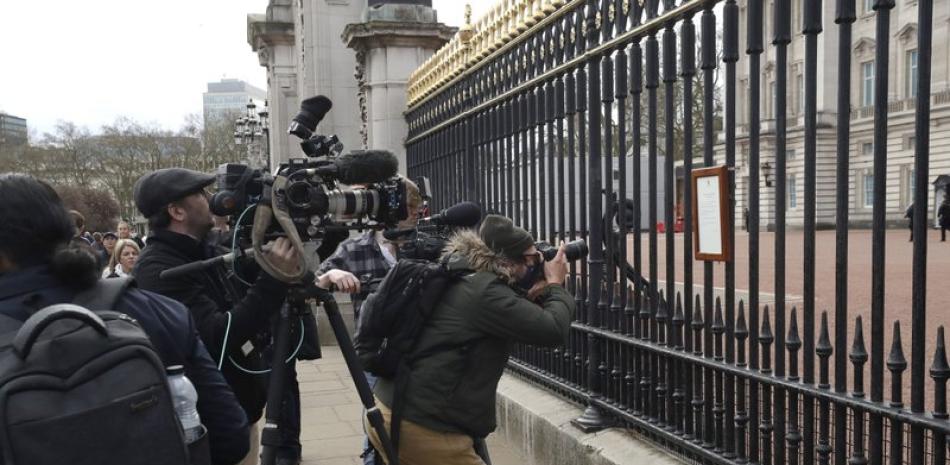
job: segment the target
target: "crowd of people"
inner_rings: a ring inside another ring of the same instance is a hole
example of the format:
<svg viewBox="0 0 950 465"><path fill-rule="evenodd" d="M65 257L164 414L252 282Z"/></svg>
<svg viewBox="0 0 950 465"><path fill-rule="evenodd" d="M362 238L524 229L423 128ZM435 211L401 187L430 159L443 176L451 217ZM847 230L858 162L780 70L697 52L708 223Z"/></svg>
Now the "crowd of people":
<svg viewBox="0 0 950 465"><path fill-rule="evenodd" d="M101 272L102 278L111 278L131 276L133 268L145 244L143 240L133 233L129 222L121 219L116 225L115 232L111 231L101 232L90 232L85 230L85 218L81 213L75 210L70 210L69 215L75 227L75 236L74 240L83 245L88 245L95 253Z"/></svg>
<svg viewBox="0 0 950 465"><path fill-rule="evenodd" d="M132 316L146 333L165 366L181 365L197 391L197 408L210 445L211 464L258 464L260 433L256 427L266 406L268 382L259 362L270 362L275 322L285 306L289 285L258 269L244 270L241 279L221 266L171 278L160 277L164 270L219 255L223 221L211 215L208 189L215 177L177 167L150 172L136 182L134 196L138 210L148 220L149 233L145 241L133 234L127 221L117 222L115 232L87 232L81 213L66 210L56 193L44 181L22 174L0 174L0 219L6 227L0 233L0 315L22 322L42 306L68 302L103 279L132 276L135 283L116 304L115 310ZM398 400L394 380L365 374L387 426L392 429L394 402L401 405L401 434L397 443L400 464L489 464L483 439L495 428L495 392L513 341L554 347L566 341L574 311L574 300L563 287L568 269L563 245L554 259L545 260L531 235L504 216L488 215L477 230L465 229L454 234L439 262L461 278L445 290L407 358L406 373L412 388ZM379 231L372 231L347 239L316 269L313 285L352 294L356 316L369 290L361 286L367 279L382 278L400 261L400 242L388 240ZM265 425L264 442L275 449L277 465L296 465L301 462L299 395L291 356L286 395L281 396L279 436L270 438ZM265 253L271 265L290 275L310 262L282 236L273 240ZM424 203L417 187L407 180L408 216L397 227L414 229ZM368 432L363 460L367 465L388 463L380 435ZM304 328L293 328L303 341Z"/></svg>

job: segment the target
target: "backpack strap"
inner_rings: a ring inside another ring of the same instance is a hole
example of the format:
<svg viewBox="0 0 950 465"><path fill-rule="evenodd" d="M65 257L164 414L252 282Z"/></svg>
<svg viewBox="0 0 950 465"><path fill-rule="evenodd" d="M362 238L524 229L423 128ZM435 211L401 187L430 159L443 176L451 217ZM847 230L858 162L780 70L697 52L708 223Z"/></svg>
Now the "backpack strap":
<svg viewBox="0 0 950 465"><path fill-rule="evenodd" d="M98 280L95 285L77 294L72 301L73 304L95 311L108 310L113 310L119 299L126 290L135 285L133 278L126 276L126 277L103 279Z"/></svg>

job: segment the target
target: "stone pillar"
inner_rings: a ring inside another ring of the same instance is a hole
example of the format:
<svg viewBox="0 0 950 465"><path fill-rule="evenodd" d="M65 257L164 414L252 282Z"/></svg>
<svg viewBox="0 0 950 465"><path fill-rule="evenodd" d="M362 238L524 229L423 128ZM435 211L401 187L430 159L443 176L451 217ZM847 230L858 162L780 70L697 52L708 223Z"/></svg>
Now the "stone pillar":
<svg viewBox="0 0 950 465"><path fill-rule="evenodd" d="M286 131L292 118L297 112L299 108L297 68L292 0L271 0L266 14L248 14L247 19L247 41L258 55L260 65L267 69L267 93L270 121L269 142L271 168L291 157L299 157L298 141Z"/></svg>
<svg viewBox="0 0 950 465"><path fill-rule="evenodd" d="M364 16L364 22L347 25L342 35L343 40L349 48L355 50L357 61L355 74L358 86L359 115L361 121L360 136L363 148L382 149L391 151L399 158L400 172L406 173L405 142L408 130L404 115L407 108L407 82L411 73L454 35L456 29L438 22L436 13L427 2L378 2L371 2Z"/></svg>

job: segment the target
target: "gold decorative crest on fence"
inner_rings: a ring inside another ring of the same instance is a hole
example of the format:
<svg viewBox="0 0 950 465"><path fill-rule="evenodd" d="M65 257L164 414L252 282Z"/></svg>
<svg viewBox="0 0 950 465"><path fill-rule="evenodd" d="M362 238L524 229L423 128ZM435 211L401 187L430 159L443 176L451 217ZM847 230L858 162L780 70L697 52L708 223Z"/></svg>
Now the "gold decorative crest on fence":
<svg viewBox="0 0 950 465"><path fill-rule="evenodd" d="M522 34L569 2L565 0L500 0L484 15L472 24L470 10L466 9L466 24L461 27L458 34L442 47L411 74L408 83L408 106L411 107L477 63Z"/></svg>

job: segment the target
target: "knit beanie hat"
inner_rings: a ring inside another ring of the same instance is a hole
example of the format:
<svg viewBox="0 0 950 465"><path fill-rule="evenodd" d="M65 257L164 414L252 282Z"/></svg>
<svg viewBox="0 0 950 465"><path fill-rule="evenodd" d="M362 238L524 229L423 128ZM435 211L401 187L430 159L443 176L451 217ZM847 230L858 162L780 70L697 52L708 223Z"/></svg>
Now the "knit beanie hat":
<svg viewBox="0 0 950 465"><path fill-rule="evenodd" d="M492 251L511 259L520 259L525 251L534 245L534 240L530 233L520 227L516 227L510 219L503 216L495 215L487 215L483 221L479 231L479 235L482 240Z"/></svg>

